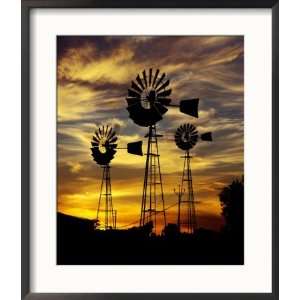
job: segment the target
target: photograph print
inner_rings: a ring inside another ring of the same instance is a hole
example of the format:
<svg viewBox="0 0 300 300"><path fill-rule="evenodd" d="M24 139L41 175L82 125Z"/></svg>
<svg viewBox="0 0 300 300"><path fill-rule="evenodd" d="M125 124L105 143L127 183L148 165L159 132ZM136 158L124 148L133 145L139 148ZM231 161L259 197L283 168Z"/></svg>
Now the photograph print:
<svg viewBox="0 0 300 300"><path fill-rule="evenodd" d="M244 265L244 47L244 36L57 36L57 265Z"/></svg>

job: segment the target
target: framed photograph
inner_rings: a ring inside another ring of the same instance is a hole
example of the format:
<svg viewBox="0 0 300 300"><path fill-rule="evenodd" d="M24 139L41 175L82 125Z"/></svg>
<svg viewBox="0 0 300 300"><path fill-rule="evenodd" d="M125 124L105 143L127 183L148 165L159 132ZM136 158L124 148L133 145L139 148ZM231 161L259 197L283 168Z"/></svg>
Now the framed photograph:
<svg viewBox="0 0 300 300"><path fill-rule="evenodd" d="M22 299L109 299L274 300L278 299L278 24L278 1L154 1L94 1L22 0Z"/></svg>

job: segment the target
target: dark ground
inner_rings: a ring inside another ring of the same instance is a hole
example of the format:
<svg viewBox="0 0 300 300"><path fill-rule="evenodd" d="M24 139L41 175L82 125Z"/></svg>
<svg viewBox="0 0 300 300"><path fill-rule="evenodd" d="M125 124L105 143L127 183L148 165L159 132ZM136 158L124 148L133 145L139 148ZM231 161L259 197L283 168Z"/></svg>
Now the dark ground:
<svg viewBox="0 0 300 300"><path fill-rule="evenodd" d="M68 216L58 213L57 220L57 264L62 265L135 265L139 264L150 265L239 265L244 263L244 255L243 238L223 233L200 229L194 235L182 234L176 234L175 224L170 229L164 236L149 236L150 228L140 228L136 227L126 230L121 230L95 231L93 222L91 221Z"/></svg>

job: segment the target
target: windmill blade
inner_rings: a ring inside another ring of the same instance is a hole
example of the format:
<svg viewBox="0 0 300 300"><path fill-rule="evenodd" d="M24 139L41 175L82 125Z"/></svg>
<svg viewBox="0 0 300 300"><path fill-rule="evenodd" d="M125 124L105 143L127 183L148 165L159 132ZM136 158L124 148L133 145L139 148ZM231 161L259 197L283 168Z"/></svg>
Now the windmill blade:
<svg viewBox="0 0 300 300"><path fill-rule="evenodd" d="M107 137L109 139L110 139L114 136L116 135L115 131L112 130L112 127Z"/></svg>
<svg viewBox="0 0 300 300"><path fill-rule="evenodd" d="M197 133L197 131L196 127L192 125L190 129L190 132L193 133Z"/></svg>
<svg viewBox="0 0 300 300"><path fill-rule="evenodd" d="M146 72L144 69L143 74L143 78L145 85L146 89L148 85L147 83L147 79Z"/></svg>
<svg viewBox="0 0 300 300"><path fill-rule="evenodd" d="M98 139L99 141L100 139L100 138L97 130L96 129L95 134Z"/></svg>
<svg viewBox="0 0 300 300"><path fill-rule="evenodd" d="M178 128L175 133L175 137L180 137L181 133L179 129L180 128Z"/></svg>
<svg viewBox="0 0 300 300"><path fill-rule="evenodd" d="M142 89L143 91L145 88L139 75L139 73L136 78L137 82L140 86Z"/></svg>
<svg viewBox="0 0 300 300"><path fill-rule="evenodd" d="M149 93L148 98L147 96L148 100L148 101L153 102L154 102L156 98L156 94L154 90L151 90Z"/></svg>
<svg viewBox="0 0 300 300"><path fill-rule="evenodd" d="M96 143L100 144L99 143L99 141L93 136L92 140Z"/></svg>
<svg viewBox="0 0 300 300"><path fill-rule="evenodd" d="M116 138L118 137L114 135L112 136L108 139L107 140L108 144L112 144L115 143L118 138Z"/></svg>
<svg viewBox="0 0 300 300"><path fill-rule="evenodd" d="M155 74L154 77L152 84L152 86L153 88L156 82L157 78L157 77L159 73L159 69L157 69Z"/></svg>
<svg viewBox="0 0 300 300"><path fill-rule="evenodd" d="M140 99L136 98L126 98L126 99L128 106L133 106L131 105L139 104L140 103Z"/></svg>
<svg viewBox="0 0 300 300"><path fill-rule="evenodd" d="M118 138L115 136L108 142L112 144L116 142Z"/></svg>
<svg viewBox="0 0 300 300"><path fill-rule="evenodd" d="M90 155L94 158L92 159L98 163L98 162L100 158L98 157L100 156L95 153L93 153Z"/></svg>
<svg viewBox="0 0 300 300"><path fill-rule="evenodd" d="M198 135L191 135L190 137L191 141L197 142L198 139Z"/></svg>
<svg viewBox="0 0 300 300"><path fill-rule="evenodd" d="M153 105L152 109L150 109L149 118L151 121L155 123L161 120L162 120L163 116L162 118L162 111L159 111L159 109Z"/></svg>
<svg viewBox="0 0 300 300"><path fill-rule="evenodd" d="M129 113L129 117L133 120L133 122L136 124L140 126L142 126L147 127L151 125L149 121L150 120L145 120L145 118L133 116L135 115L132 112L131 114L129 110L128 109Z"/></svg>
<svg viewBox="0 0 300 300"><path fill-rule="evenodd" d="M94 161L98 163L98 162L94 154L91 154L92 157Z"/></svg>
<svg viewBox="0 0 300 300"><path fill-rule="evenodd" d="M92 154L95 156L99 155L100 152L98 148L89 148L92 150Z"/></svg>
<svg viewBox="0 0 300 300"><path fill-rule="evenodd" d="M95 148L91 148L92 152L91 157L92 155L93 159L96 163L101 165L103 162L103 157L102 159L99 151L98 149L98 152L93 151L94 149Z"/></svg>
<svg viewBox="0 0 300 300"><path fill-rule="evenodd" d="M115 143L118 139L113 130L109 125L101 125L103 126L99 126L98 130L95 132L95 136L93 136L91 142L92 148L90 148L92 152L92 156L94 161L101 166L108 165L112 159L113 159L116 152L115 148L117 147L117 144ZM101 146L104 146L106 150L105 153L102 153L99 148L99 145L101 141Z"/></svg>
<svg viewBox="0 0 300 300"><path fill-rule="evenodd" d="M207 132L203 134L201 134L201 137L200 135L202 141L212 141L212 132Z"/></svg>
<svg viewBox="0 0 300 300"><path fill-rule="evenodd" d="M112 131L112 127L110 127L108 132L107 135L108 140L110 137L110 135Z"/></svg>
<svg viewBox="0 0 300 300"><path fill-rule="evenodd" d="M163 105L166 105L167 106L171 103L171 99L167 98L157 98L157 101Z"/></svg>
<svg viewBox="0 0 300 300"><path fill-rule="evenodd" d="M177 143L177 145L180 149L184 150L188 150L190 147L185 143L181 141Z"/></svg>
<svg viewBox="0 0 300 300"><path fill-rule="evenodd" d="M165 77L166 75L164 72L162 75L155 86L155 89L158 87Z"/></svg>
<svg viewBox="0 0 300 300"><path fill-rule="evenodd" d="M192 130L194 129L190 130L190 135L192 136L197 135L198 137L198 131L196 130Z"/></svg>
<svg viewBox="0 0 300 300"><path fill-rule="evenodd" d="M172 90L170 89L168 90L166 90L162 92L157 94L157 97L166 97L170 95Z"/></svg>
<svg viewBox="0 0 300 300"><path fill-rule="evenodd" d="M196 133L197 134L192 134L190 135L191 139L198 139L198 134Z"/></svg>
<svg viewBox="0 0 300 300"><path fill-rule="evenodd" d="M139 142L132 142L127 144L127 152L131 154L138 155L142 156L143 155L142 146L142 141L137 141Z"/></svg>
<svg viewBox="0 0 300 300"><path fill-rule="evenodd" d="M148 69L144 69L141 73L136 75L136 80L131 81L131 86L128 90L128 96L126 99L128 105L127 109L129 113L129 117L138 125L147 127L153 125L162 119L162 115L166 113L168 108L164 107L170 105L172 99L166 99L165 97L171 95L171 89L164 90L169 84L169 80L165 79L167 74L163 73L161 76L159 69L154 72L153 68ZM144 100L148 104L144 106ZM157 87L160 90L156 91ZM147 89L146 93L143 92Z"/></svg>
<svg viewBox="0 0 300 300"><path fill-rule="evenodd" d="M181 140L179 136L175 136L175 142L177 143L181 143Z"/></svg>
<svg viewBox="0 0 300 300"><path fill-rule="evenodd" d="M115 141L118 139L116 135L112 135L111 137L107 139L107 141L110 145L111 144L115 143ZM114 139L116 138L116 140Z"/></svg>
<svg viewBox="0 0 300 300"><path fill-rule="evenodd" d="M168 86L170 82L168 79L167 81L162 84L157 90L157 92L161 91L162 90Z"/></svg>
<svg viewBox="0 0 300 300"><path fill-rule="evenodd" d="M153 104L153 107L158 111L160 115L162 115L168 111L169 110L158 102L157 102Z"/></svg>
<svg viewBox="0 0 300 300"><path fill-rule="evenodd" d="M131 86L133 89L140 93L142 93L142 89L140 89L140 87L133 81L132 80Z"/></svg>
<svg viewBox="0 0 300 300"><path fill-rule="evenodd" d="M103 135L107 136L108 128L110 126L106 125L105 134Z"/></svg>
<svg viewBox="0 0 300 300"><path fill-rule="evenodd" d="M183 150L188 150L194 147L196 144L198 140L198 133L195 126L192 124L188 123L184 123L178 127L175 133L175 142L178 147Z"/></svg>
<svg viewBox="0 0 300 300"><path fill-rule="evenodd" d="M191 132L195 130L195 128L192 124L188 123L187 126L189 132Z"/></svg>
<svg viewBox="0 0 300 300"><path fill-rule="evenodd" d="M107 150L112 151L116 151L113 149L116 149L118 145L119 144L109 144L108 146L107 144L107 148L106 146Z"/></svg>
<svg viewBox="0 0 300 300"><path fill-rule="evenodd" d="M131 97L140 98L140 94L131 89L128 89L128 96Z"/></svg>
<svg viewBox="0 0 300 300"><path fill-rule="evenodd" d="M185 114L198 118L198 109L199 99L190 99L186 100L181 100L180 103L180 111Z"/></svg>
<svg viewBox="0 0 300 300"><path fill-rule="evenodd" d="M152 108L148 109L143 108L140 104L141 103L137 103L135 104L127 107L127 109L129 113L129 117L138 125L147 127L161 120L162 118L161 114L152 106Z"/></svg>
<svg viewBox="0 0 300 300"><path fill-rule="evenodd" d="M182 126L181 124L178 130L181 134L184 130L183 124Z"/></svg>

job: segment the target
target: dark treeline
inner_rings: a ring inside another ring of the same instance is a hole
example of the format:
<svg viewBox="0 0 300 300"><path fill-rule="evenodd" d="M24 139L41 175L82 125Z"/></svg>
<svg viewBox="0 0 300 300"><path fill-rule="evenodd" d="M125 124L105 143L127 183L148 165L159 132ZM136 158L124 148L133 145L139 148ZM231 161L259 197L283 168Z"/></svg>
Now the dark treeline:
<svg viewBox="0 0 300 300"><path fill-rule="evenodd" d="M64 264L80 265L103 264L194 264L211 265L222 264L235 265L244 263L244 185L243 178L235 180L220 192L219 197L222 208L222 214L225 220L225 227L219 232L200 228L192 235L178 232L176 224L168 224L160 237L151 234L152 228L151 223L143 227L135 227L125 230L109 230L105 231L95 230L93 221L73 217L58 213L57 218L57 264Z"/></svg>

